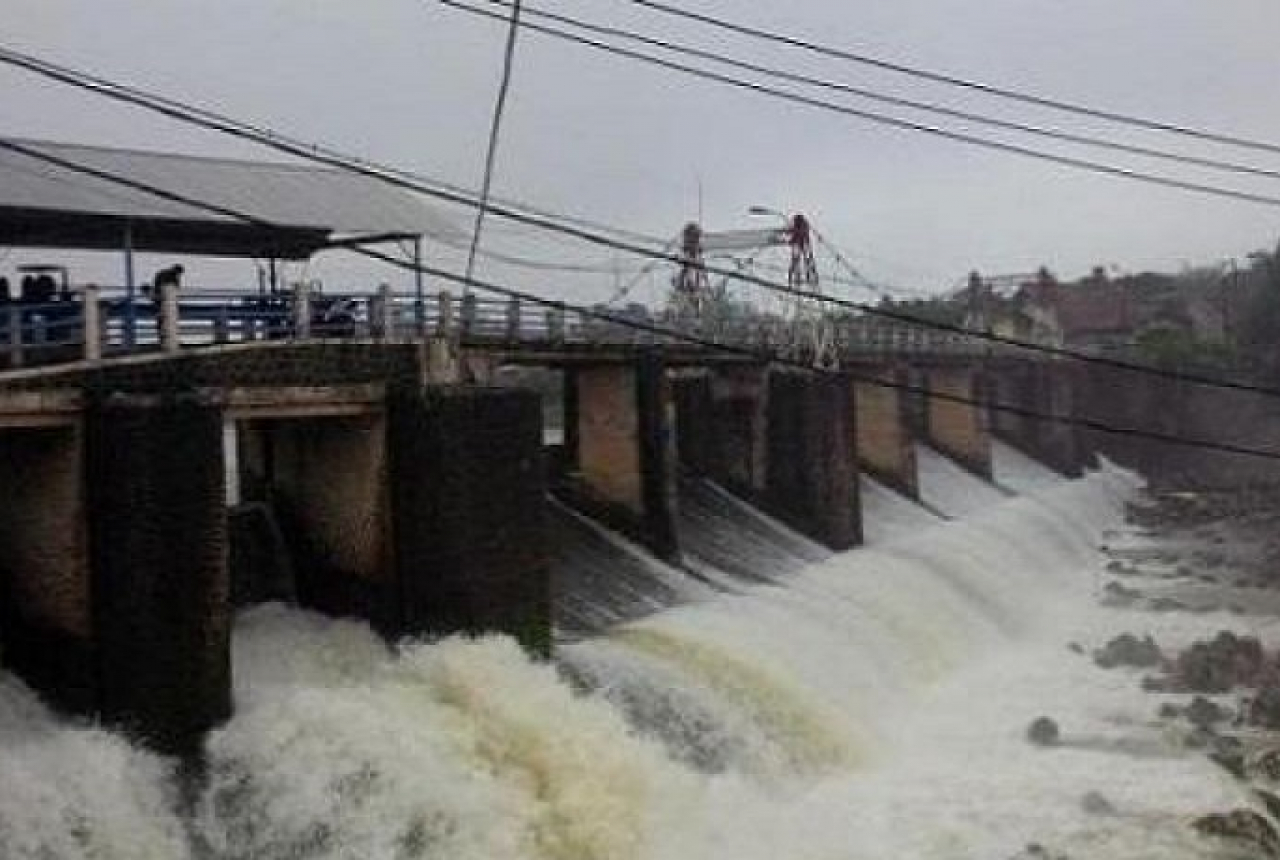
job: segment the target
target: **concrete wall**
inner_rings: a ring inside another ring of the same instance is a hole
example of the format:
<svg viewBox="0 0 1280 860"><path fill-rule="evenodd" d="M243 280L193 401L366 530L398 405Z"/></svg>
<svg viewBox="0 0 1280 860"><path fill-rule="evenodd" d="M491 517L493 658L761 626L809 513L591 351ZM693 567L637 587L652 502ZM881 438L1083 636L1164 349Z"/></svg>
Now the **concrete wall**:
<svg viewBox="0 0 1280 860"><path fill-rule="evenodd" d="M426 370L426 350L418 343L350 342L313 344L281 342L259 342L184 353L172 357L136 356L95 367L46 368L0 379L0 390L33 390L64 387L109 391L133 391L141 393L196 387L228 388L242 386L351 384L367 382L418 383Z"/></svg>
<svg viewBox="0 0 1280 860"><path fill-rule="evenodd" d="M1280 452L1280 397L1271 394L1208 386L1093 364L1076 369L1076 413L1086 419L1122 431L1133 430L1170 437ZM1125 432L1111 433L1098 428L1079 430L1083 446L1159 481L1229 486L1252 482L1280 480L1280 461L1143 437Z"/></svg>
<svg viewBox="0 0 1280 860"><path fill-rule="evenodd" d="M70 426L0 430L0 573L0 635L4 660L60 705L78 712L92 712L98 703L92 644L91 585L89 568L83 449L83 423L77 419Z"/></svg>
<svg viewBox="0 0 1280 860"><path fill-rule="evenodd" d="M918 497L919 489L914 437L911 431L906 401L902 390L868 381L856 381L854 387L855 423L858 461L861 468L887 485L911 497ZM896 384L905 384L905 374L896 369L868 369L858 374Z"/></svg>
<svg viewBox="0 0 1280 860"><path fill-rule="evenodd" d="M926 383L929 393L943 395L927 397L927 438L931 445L973 473L988 479L992 478L991 450L986 411L976 403L981 400L982 390L979 374L971 367L934 367L927 370Z"/></svg>
<svg viewBox="0 0 1280 860"><path fill-rule="evenodd" d="M991 425L996 435L1033 457L1068 476L1076 477L1081 474L1086 458L1074 424L1052 420L1053 417L1072 418L1076 415L1076 367L1070 363L1029 361L1005 361L992 368L987 375L989 393L991 397Z"/></svg>

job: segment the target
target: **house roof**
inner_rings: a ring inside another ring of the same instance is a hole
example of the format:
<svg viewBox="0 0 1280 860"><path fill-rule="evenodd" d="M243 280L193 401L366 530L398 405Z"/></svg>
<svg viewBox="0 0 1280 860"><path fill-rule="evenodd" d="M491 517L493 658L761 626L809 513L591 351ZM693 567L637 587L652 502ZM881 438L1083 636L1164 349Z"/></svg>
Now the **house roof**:
<svg viewBox="0 0 1280 860"><path fill-rule="evenodd" d="M248 161L7 138L37 155L0 148L0 245L117 250L124 245L125 225L129 225L132 247L137 250L222 256L305 258L335 241L368 234L438 235L458 232L440 213L412 194L349 171L292 164ZM74 167L84 167L267 222L254 224L195 205L178 202L101 177L89 175Z"/></svg>
<svg viewBox="0 0 1280 860"><path fill-rule="evenodd" d="M1096 284L1078 284L1060 287L1057 293L1057 309L1059 321L1064 333L1069 336L1083 334L1119 333L1130 331L1132 324L1129 302L1125 290L1119 285L1108 283Z"/></svg>

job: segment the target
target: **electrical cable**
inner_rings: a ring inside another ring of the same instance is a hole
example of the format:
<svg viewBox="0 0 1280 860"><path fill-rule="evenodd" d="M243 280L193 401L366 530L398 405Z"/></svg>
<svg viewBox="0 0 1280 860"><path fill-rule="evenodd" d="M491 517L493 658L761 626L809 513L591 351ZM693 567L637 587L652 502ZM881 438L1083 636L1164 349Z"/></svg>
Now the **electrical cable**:
<svg viewBox="0 0 1280 860"><path fill-rule="evenodd" d="M1193 166L1280 180L1280 171L1249 165L1201 157L1018 122L878 92L864 88L741 60L719 53L617 27L599 24L561 14L525 7L523 15L556 22L600 35L641 43L667 51L791 82L854 96L868 100L1059 141L1094 147ZM511 0L485 0L489 5L511 9ZM446 5L478 13L480 9L442 0Z"/></svg>
<svg viewBox="0 0 1280 860"><path fill-rule="evenodd" d="M234 120L210 118L183 111L175 100L160 96L161 101L152 101L139 91L122 92L100 77L81 82L68 69L47 70L28 58L15 58L9 50L0 47L0 63L11 64L118 101L148 109L176 120L214 130L298 157L355 173L387 184L448 202L473 208L477 205L474 197L428 185L382 167L322 152L318 147L303 144L274 132L265 133L238 125ZM936 330L987 343L1189 383L1280 396L1280 389L1179 371L1079 352L1068 348L1032 342L934 320L928 320L889 308L849 301L721 267L703 265L704 271L793 296L822 302L915 327ZM547 217L491 204L489 213L517 222L573 237L589 244L679 264L683 261L677 256L609 237Z"/></svg>
<svg viewBox="0 0 1280 860"><path fill-rule="evenodd" d="M945 74L852 52L708 15L694 12L654 0L621 0L633 4L716 28L825 56L868 66L938 83L942 83L1036 106L1155 131L1170 133L1215 143L1280 154L1280 144L1254 140L1239 136L1111 111L992 85L953 75Z"/></svg>
<svg viewBox="0 0 1280 860"><path fill-rule="evenodd" d="M690 333L625 317L559 300L546 298L511 287L403 260L393 255L367 248L351 246L345 250L406 270L416 272L562 312L570 312L721 353L784 366L914 394L947 402L999 411L1028 418L1182 446L1280 461L1280 452L1138 428L1116 426L1100 420L1045 413L1009 404L988 402L981 399L842 369L834 370L814 367L801 360L756 347L725 343ZM62 168L188 206L197 208L267 229L283 229L278 224L235 209L174 192L112 172L49 154L0 137L0 147Z"/></svg>
<svg viewBox="0 0 1280 860"><path fill-rule="evenodd" d="M606 53L807 107L857 118L876 124L929 135L977 147L1021 156L1078 170L1194 193L1272 206L1280 206L1280 197L1271 196L1184 180L1169 176L1112 165L1102 162L1035 149L1030 147L975 135L840 104L688 65L524 20L519 27ZM436 0L442 4L472 15L506 21L500 14L453 0Z"/></svg>
<svg viewBox="0 0 1280 860"><path fill-rule="evenodd" d="M479 203L476 210L474 226L465 271L468 279L473 275L477 250L480 244L484 219L486 215L500 137L501 125L514 67L515 50L518 35L522 0L512 0L508 33L504 51L502 72L494 108L487 146Z"/></svg>
<svg viewBox="0 0 1280 860"><path fill-rule="evenodd" d="M340 169L349 164L380 171L408 180L436 186L452 195L475 197L475 192L462 186L420 173L379 163L364 157L343 152L320 144L291 137L271 128L247 122L198 106L30 55L5 46L0 46L0 62L75 87L120 101L125 101L183 122L191 122L198 117L201 127L229 134L303 158L320 162L319 156L341 160L344 164L320 161ZM588 219L549 211L519 200L492 196L491 200L513 211L520 211L544 218L555 218L568 224L625 238L632 241L661 245L666 239ZM267 141L276 141L283 146L273 146ZM285 150L283 144L296 148Z"/></svg>

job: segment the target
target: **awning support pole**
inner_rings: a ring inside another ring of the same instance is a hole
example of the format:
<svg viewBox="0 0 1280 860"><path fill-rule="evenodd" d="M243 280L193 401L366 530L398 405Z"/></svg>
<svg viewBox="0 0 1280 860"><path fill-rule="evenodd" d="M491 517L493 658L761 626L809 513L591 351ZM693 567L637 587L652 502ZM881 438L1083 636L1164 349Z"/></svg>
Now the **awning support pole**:
<svg viewBox="0 0 1280 860"><path fill-rule="evenodd" d="M124 339L126 347L131 351L136 347L137 339L137 324L136 287L133 240L133 226L131 221L125 221L123 239L124 265L124 274L126 298Z"/></svg>
<svg viewBox="0 0 1280 860"><path fill-rule="evenodd" d="M418 336L426 336L426 315L424 285L424 277L422 269L422 236L415 236L413 240L413 252L415 291L415 318Z"/></svg>

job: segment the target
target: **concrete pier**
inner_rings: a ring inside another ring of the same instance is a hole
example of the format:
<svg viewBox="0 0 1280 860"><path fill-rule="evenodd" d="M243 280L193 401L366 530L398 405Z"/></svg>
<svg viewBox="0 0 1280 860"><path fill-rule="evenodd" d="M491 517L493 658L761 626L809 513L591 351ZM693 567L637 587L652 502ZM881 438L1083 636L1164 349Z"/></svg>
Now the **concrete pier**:
<svg viewBox="0 0 1280 860"><path fill-rule="evenodd" d="M549 564L543 529L545 494L542 457L541 408L536 393L518 390L447 387L415 391L394 391L388 402L388 423L398 630L404 634L467 632L502 632L514 635L534 652L548 653L551 639Z"/></svg>
<svg viewBox="0 0 1280 860"><path fill-rule="evenodd" d="M1025 362L1005 362L998 373L991 374L990 390L993 406L1011 408L1007 410L999 408L992 409L993 430L1004 440L1067 476L1078 477L1082 472L1085 459L1076 426L1035 416L1058 416L1068 418L1076 414L1076 369L1068 364Z"/></svg>
<svg viewBox="0 0 1280 860"><path fill-rule="evenodd" d="M852 386L846 378L828 374L776 371L769 374L766 482L763 501L767 509L789 525L834 550L844 550L861 543L862 534L858 494Z"/></svg>
<svg viewBox="0 0 1280 860"><path fill-rule="evenodd" d="M183 754L198 751L204 733L231 714L230 609L226 541L226 516L220 403L194 395L111 395L91 405L86 417L86 447L92 577L93 639L97 654L100 715L105 721L143 737L163 751Z"/></svg>

